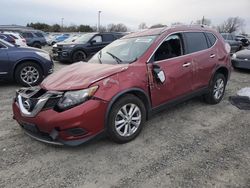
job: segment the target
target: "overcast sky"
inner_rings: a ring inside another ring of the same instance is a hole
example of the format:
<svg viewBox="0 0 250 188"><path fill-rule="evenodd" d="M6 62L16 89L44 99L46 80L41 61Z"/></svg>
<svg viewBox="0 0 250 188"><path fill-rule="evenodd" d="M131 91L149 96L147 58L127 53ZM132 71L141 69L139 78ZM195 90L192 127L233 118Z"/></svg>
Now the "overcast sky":
<svg viewBox="0 0 250 188"><path fill-rule="evenodd" d="M30 22L45 22L51 24L57 23L61 25L61 18L64 18L64 24L68 25L75 24L87 24L93 26L97 25L97 14L98 10L102 11L101 16L101 25L106 25L112 23L123 23L128 26L131 30L136 30L141 22L145 22L149 26L160 23L169 25L174 22L180 22L188 24L202 18L202 16L211 19L213 25L217 25L219 24L229 17L239 16L245 20L245 31L250 33L250 0L1 0L0 15L0 25L7 24L14 24L25 25Z"/></svg>

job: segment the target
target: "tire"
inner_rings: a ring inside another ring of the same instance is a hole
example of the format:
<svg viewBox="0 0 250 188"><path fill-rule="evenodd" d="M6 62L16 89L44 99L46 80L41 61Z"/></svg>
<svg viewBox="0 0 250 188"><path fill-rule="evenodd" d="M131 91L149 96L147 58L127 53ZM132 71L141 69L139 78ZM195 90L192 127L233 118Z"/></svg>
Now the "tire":
<svg viewBox="0 0 250 188"><path fill-rule="evenodd" d="M131 141L137 137L141 131L146 120L146 111L145 107L143 103L140 99L133 95L129 94L127 94L117 101L112 107L109 116L107 129L108 137L115 142L118 143L122 144ZM125 115L126 114L124 110L125 108L128 114L130 113L130 117ZM132 111L130 111L131 109L132 107Z"/></svg>
<svg viewBox="0 0 250 188"><path fill-rule="evenodd" d="M37 64L33 62L26 62L17 66L17 67L14 74L15 74L15 78L18 83L24 86L34 86L40 84L43 79L43 72L40 66Z"/></svg>
<svg viewBox="0 0 250 188"><path fill-rule="evenodd" d="M42 47L40 42L34 42L32 46L36 48L37 48L41 49Z"/></svg>
<svg viewBox="0 0 250 188"><path fill-rule="evenodd" d="M74 52L72 58L72 60L73 62L86 61L86 57L87 57L85 53L84 52L79 50L79 51Z"/></svg>
<svg viewBox="0 0 250 188"><path fill-rule="evenodd" d="M209 92L204 96L205 100L208 104L216 104L220 103L224 95L227 82L227 81L224 75L220 73L216 73L216 74L213 79L212 83L209 89Z"/></svg>

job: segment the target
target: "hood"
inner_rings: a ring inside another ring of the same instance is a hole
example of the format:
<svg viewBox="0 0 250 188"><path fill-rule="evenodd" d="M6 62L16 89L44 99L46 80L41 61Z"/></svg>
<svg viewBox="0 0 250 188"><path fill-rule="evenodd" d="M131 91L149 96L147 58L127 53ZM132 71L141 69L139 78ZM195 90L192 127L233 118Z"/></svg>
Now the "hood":
<svg viewBox="0 0 250 188"><path fill-rule="evenodd" d="M29 46L25 47L27 46L23 47L15 47L17 51L28 52L38 52L49 53L47 51L40 49L32 47L27 47Z"/></svg>
<svg viewBox="0 0 250 188"><path fill-rule="evenodd" d="M100 80L119 72L126 70L128 65L125 64L121 65L117 65L88 63L79 62L63 68L47 77L40 85L43 89L50 90L59 91L74 90L83 89L88 87L92 84Z"/></svg>
<svg viewBox="0 0 250 188"><path fill-rule="evenodd" d="M246 49L244 50L238 51L236 54L238 59L249 59L250 61L250 50Z"/></svg>

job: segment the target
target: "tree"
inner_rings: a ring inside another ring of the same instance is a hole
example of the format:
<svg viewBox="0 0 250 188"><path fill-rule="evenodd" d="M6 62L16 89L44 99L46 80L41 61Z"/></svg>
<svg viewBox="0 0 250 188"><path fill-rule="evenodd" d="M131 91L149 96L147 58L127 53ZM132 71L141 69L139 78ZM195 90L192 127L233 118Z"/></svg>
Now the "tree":
<svg viewBox="0 0 250 188"><path fill-rule="evenodd" d="M61 30L61 26L59 24L55 24L51 26L50 29L51 32L60 32Z"/></svg>
<svg viewBox="0 0 250 188"><path fill-rule="evenodd" d="M140 30L147 29L148 28L145 22L143 22L139 24L138 29Z"/></svg>
<svg viewBox="0 0 250 188"><path fill-rule="evenodd" d="M211 20L206 18L203 16L204 17L200 20L198 20L197 19L196 24L202 25L205 25L210 26L211 24Z"/></svg>
<svg viewBox="0 0 250 188"><path fill-rule="evenodd" d="M88 25L79 25L78 29L76 29L80 32L93 32L93 29Z"/></svg>
<svg viewBox="0 0 250 188"><path fill-rule="evenodd" d="M110 32L127 32L128 30L127 26L121 23L117 24L109 24L107 27L107 31Z"/></svg>
<svg viewBox="0 0 250 188"><path fill-rule="evenodd" d="M244 19L237 17L231 17L229 18L221 24L218 27L217 25L217 30L222 33L232 33L238 31L243 28L244 24L245 26Z"/></svg>
<svg viewBox="0 0 250 188"><path fill-rule="evenodd" d="M160 24L156 24L154 25L153 25L149 28L157 28L166 27L166 25Z"/></svg>

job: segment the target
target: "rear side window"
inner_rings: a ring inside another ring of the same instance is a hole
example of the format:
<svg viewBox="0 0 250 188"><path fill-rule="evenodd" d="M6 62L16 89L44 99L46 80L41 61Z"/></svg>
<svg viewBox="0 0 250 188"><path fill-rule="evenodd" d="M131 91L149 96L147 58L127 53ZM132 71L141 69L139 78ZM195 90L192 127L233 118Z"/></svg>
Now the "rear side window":
<svg viewBox="0 0 250 188"><path fill-rule="evenodd" d="M38 33L33 33L38 37L43 37L43 35L42 34L37 32Z"/></svg>
<svg viewBox="0 0 250 188"><path fill-rule="evenodd" d="M209 47L213 46L215 43L217 39L212 33L206 33L208 39Z"/></svg>
<svg viewBox="0 0 250 188"><path fill-rule="evenodd" d="M25 38L33 38L33 34L31 33L22 33L22 36Z"/></svg>
<svg viewBox="0 0 250 188"><path fill-rule="evenodd" d="M188 53L192 53L204 50L208 48L208 46L206 38L204 34L205 33L199 32L187 32L189 33L184 33L186 39L187 47L187 51Z"/></svg>
<svg viewBox="0 0 250 188"><path fill-rule="evenodd" d="M10 35L11 37L15 39L19 39L17 37L11 34Z"/></svg>
<svg viewBox="0 0 250 188"><path fill-rule="evenodd" d="M103 34L103 41L105 42L109 42L114 40L114 36L111 34Z"/></svg>

